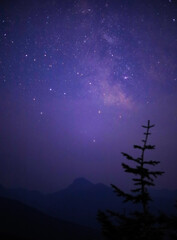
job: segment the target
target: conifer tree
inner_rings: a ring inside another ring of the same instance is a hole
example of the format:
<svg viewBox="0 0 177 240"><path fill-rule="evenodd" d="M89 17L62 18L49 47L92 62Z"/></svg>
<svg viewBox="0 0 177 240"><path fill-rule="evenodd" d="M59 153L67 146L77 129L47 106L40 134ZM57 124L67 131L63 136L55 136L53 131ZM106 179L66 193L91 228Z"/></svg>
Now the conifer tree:
<svg viewBox="0 0 177 240"><path fill-rule="evenodd" d="M150 169L160 163L159 161L149 160L145 160L145 152L150 150L154 150L156 146L148 144L148 140L150 133L150 129L154 127L154 125L151 125L149 120L147 126L142 126L145 130L145 137L142 141L143 145L134 145L134 148L140 150L140 157L135 158L130 155L126 153L122 152L122 155L130 162L134 163L134 167L122 162L122 165L125 172L133 175L132 181L133 181L135 187L131 190L130 194L123 191L116 186L112 184L111 185L118 197L123 197L125 203L129 201L139 206L140 210L133 211L128 214L122 213L118 213L108 210L107 209L107 214L103 212L99 211L98 214L98 219L102 225L103 234L109 239L138 239L146 240L153 239L162 239L162 235L156 218L150 212L148 206L149 202L151 199L148 189L148 187L156 185L153 180L164 173L161 171L154 171Z"/></svg>

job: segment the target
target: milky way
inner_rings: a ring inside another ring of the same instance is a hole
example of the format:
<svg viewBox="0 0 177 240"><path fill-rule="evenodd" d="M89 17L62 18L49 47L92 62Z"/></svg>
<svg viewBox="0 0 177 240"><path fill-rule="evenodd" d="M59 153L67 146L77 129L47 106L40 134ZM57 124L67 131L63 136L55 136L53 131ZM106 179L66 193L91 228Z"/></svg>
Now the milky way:
<svg viewBox="0 0 177 240"><path fill-rule="evenodd" d="M0 183L10 186L20 186L47 191L55 190L68 184L76 177L84 176L95 182L103 182L107 184L120 181L125 185L128 181L121 171L121 151L132 152L132 144L140 142L143 130L139 127L149 119L156 124L152 138L158 149L149 157L160 159L162 169L166 171L166 175L159 182L159 187L177 187L175 181L177 162L176 158L177 124L177 6L176 0L138 1L103 1L84 0L80 1L42 1L1 1L0 36L1 55L0 60L0 111L1 117L0 152L1 156L0 171Z"/></svg>

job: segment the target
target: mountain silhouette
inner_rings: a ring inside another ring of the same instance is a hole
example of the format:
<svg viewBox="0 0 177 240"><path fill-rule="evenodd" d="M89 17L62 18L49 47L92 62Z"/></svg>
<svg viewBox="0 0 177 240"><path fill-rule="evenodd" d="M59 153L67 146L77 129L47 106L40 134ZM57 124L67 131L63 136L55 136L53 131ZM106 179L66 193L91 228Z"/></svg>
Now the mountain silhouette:
<svg viewBox="0 0 177 240"><path fill-rule="evenodd" d="M47 194L43 194L39 192L35 191L30 191L23 189L7 189L1 186L0 187L0 196L8 197L9 198L18 200L27 205L34 207L47 214L54 217L79 224L96 228L99 228L100 226L96 219L97 212L100 208L100 210L112 209L112 210L122 212L125 206L122 203L122 199L117 197L110 187L105 185L101 183L97 184L94 184L84 178L77 178L73 183L66 188L62 190L53 193ZM164 190L156 190L154 189L150 191L153 201L150 206L153 212L157 212L161 210L169 214L174 213L174 204L177 197L177 191ZM127 205L127 209L132 209L133 206L129 202Z"/></svg>
<svg viewBox="0 0 177 240"><path fill-rule="evenodd" d="M97 212L99 208L104 209L108 207L117 207L117 205L121 205L121 200L117 199L114 195L110 188L103 184L94 184L83 178L78 178L70 185L67 188L57 192L46 195L46 205L47 213L52 214L52 216L59 217L63 219L72 221L81 224L88 226L94 227L98 227L100 226L96 219Z"/></svg>
<svg viewBox="0 0 177 240"><path fill-rule="evenodd" d="M89 240L96 239L101 239L101 235L96 230L86 227L81 226L76 224L60 220L49 216L31 207L25 205L15 200L10 199L6 198L0 197L0 239L4 240L6 239L10 240L19 239L37 240L48 239L46 240L53 239L51 240L60 239L64 240L75 239L85 239Z"/></svg>
<svg viewBox="0 0 177 240"><path fill-rule="evenodd" d="M95 185L86 179L82 177L80 178L78 178L74 180L72 184L68 187L71 191L71 189L74 190L78 190L90 188L94 186Z"/></svg>

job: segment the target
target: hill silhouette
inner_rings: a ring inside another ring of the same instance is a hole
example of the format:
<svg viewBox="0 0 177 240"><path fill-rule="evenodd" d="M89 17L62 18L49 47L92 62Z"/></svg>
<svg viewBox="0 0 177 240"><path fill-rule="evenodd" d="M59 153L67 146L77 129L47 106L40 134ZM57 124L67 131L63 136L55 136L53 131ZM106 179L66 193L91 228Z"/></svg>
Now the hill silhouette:
<svg viewBox="0 0 177 240"><path fill-rule="evenodd" d="M86 239L90 240L95 239L101 239L101 237L98 232L98 231L72 223L60 220L49 216L31 207L27 206L23 204L18 201L6 198L0 197L0 239L5 240L5 239L12 240L19 239L27 240L53 239L51 240L60 239L64 240L75 239Z"/></svg>
<svg viewBox="0 0 177 240"><path fill-rule="evenodd" d="M66 188L62 190L53 193L47 194L43 194L39 192L35 191L30 191L23 189L7 189L1 186L0 187L0 196L6 197L18 200L27 205L34 207L47 214L54 217L79 224L96 228L100 226L96 218L97 213L98 209L104 210L109 209L120 211L124 208L122 203L122 199L117 197L115 195L110 187L103 184L102 183L94 184L84 178L78 178L73 181L73 183ZM174 212L174 207L175 199L177 199L177 191L164 190L157 190L153 189L151 192L152 199L155 200L151 203L151 207L154 212L158 212L160 210L170 214ZM132 204L128 204L127 208L132 208Z"/></svg>

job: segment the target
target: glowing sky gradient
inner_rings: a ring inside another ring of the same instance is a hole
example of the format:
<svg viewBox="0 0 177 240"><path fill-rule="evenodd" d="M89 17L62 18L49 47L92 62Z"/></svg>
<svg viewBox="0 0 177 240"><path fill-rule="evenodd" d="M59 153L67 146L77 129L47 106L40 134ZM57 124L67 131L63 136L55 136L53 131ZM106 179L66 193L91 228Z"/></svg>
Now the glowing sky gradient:
<svg viewBox="0 0 177 240"><path fill-rule="evenodd" d="M151 139L158 147L150 156L153 160L161 160L161 167L166 173L158 182L157 187L177 188L176 174L177 168L177 74L177 6L176 0L136 1L125 0L116 1L108 0L54 1L26 1L1 1L0 6L1 11L0 18L0 122L0 183L9 186L17 186L45 191L54 191L67 185L77 177L83 176L94 182L112 183L128 187L129 181L122 171L121 166L123 159L120 152L139 153L132 150L132 145L140 143L143 130L140 126L149 120L156 124Z"/></svg>

